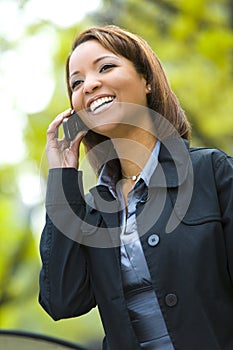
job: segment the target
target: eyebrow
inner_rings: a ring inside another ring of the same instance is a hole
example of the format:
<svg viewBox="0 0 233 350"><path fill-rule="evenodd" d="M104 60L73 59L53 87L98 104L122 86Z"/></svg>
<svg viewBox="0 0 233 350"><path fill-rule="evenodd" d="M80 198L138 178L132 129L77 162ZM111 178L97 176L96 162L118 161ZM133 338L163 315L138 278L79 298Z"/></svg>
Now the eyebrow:
<svg viewBox="0 0 233 350"><path fill-rule="evenodd" d="M94 60L93 63L94 65L100 61L107 58L116 59L118 60L119 58L117 56L107 55L103 55L105 56L101 56ZM78 71L74 71L70 76L70 78L75 75L81 73Z"/></svg>

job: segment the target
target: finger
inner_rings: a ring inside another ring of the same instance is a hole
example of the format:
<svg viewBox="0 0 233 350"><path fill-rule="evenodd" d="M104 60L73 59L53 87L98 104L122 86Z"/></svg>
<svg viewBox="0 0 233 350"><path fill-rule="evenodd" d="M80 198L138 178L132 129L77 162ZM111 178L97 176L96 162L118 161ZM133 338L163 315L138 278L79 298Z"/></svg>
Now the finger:
<svg viewBox="0 0 233 350"><path fill-rule="evenodd" d="M52 129L56 128L62 123L63 119L71 115L72 110L70 109L68 109L63 112L57 115L57 116L50 124L48 129Z"/></svg>
<svg viewBox="0 0 233 350"><path fill-rule="evenodd" d="M80 131L76 136L74 140L72 141L71 142L71 146L74 144L80 143L87 133L87 131Z"/></svg>
<svg viewBox="0 0 233 350"><path fill-rule="evenodd" d="M58 142L60 146L60 148L62 151L70 148L70 141L67 141L65 137L61 138L63 139L58 140Z"/></svg>
<svg viewBox="0 0 233 350"><path fill-rule="evenodd" d="M57 117L53 120L55 121L62 122L63 119L70 116L72 112L72 109L68 108L70 109L68 109L57 115Z"/></svg>
<svg viewBox="0 0 233 350"><path fill-rule="evenodd" d="M59 114L49 125L47 131L47 136L48 140L50 140L58 137L58 129L62 122L64 118L69 117L72 111L71 109L67 109L67 110Z"/></svg>
<svg viewBox="0 0 233 350"><path fill-rule="evenodd" d="M74 151L75 150L78 148L82 140L85 136L87 133L87 131L80 131L77 135L73 141L71 141L70 145L70 149Z"/></svg>

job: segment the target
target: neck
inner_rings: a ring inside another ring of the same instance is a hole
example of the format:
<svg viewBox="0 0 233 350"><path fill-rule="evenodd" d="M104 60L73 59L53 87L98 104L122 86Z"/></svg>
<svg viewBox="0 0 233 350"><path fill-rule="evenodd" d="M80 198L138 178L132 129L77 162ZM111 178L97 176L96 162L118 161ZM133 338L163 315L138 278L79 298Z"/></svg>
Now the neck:
<svg viewBox="0 0 233 350"><path fill-rule="evenodd" d="M113 140L114 146L119 158L121 165L122 174L124 178L137 177L141 172L149 158L154 147L157 141L156 137L152 134L142 129L132 130L131 135L127 135L127 138L118 138Z"/></svg>

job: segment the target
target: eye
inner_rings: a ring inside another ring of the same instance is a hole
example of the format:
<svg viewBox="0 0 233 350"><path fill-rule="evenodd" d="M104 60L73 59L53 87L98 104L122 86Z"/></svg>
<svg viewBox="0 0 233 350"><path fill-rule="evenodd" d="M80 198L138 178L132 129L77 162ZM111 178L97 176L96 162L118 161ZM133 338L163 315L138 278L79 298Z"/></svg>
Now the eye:
<svg viewBox="0 0 233 350"><path fill-rule="evenodd" d="M114 64L106 64L102 66L100 70L100 73L108 70L114 67L116 67L116 65Z"/></svg>
<svg viewBox="0 0 233 350"><path fill-rule="evenodd" d="M83 81L81 80L77 80L73 82L72 81L71 88L73 90L74 90L81 85Z"/></svg>

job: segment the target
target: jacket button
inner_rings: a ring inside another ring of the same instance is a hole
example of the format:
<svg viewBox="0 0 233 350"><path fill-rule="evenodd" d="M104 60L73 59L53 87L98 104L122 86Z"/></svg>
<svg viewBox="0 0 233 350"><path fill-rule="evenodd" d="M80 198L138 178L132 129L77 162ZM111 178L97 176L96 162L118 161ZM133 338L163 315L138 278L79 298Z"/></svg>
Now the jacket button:
<svg viewBox="0 0 233 350"><path fill-rule="evenodd" d="M165 297L165 302L167 306L172 307L176 305L178 301L177 295L175 294L169 293L171 294L167 294Z"/></svg>
<svg viewBox="0 0 233 350"><path fill-rule="evenodd" d="M156 246L159 242L160 239L158 235L156 234L152 234L152 235L148 237L148 245L152 247Z"/></svg>

